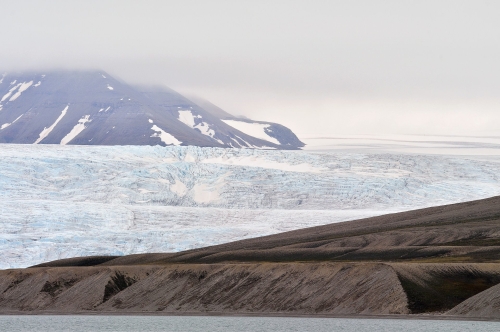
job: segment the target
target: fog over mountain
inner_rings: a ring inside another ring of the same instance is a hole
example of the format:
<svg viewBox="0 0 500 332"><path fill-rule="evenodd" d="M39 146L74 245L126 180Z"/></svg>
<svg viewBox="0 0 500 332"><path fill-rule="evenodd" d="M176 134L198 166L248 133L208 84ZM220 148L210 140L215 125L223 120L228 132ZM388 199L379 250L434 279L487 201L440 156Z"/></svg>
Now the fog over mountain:
<svg viewBox="0 0 500 332"><path fill-rule="evenodd" d="M30 0L3 3L0 27L5 32L1 43L0 68L6 72L49 69L82 69L103 68L112 76L121 77L128 83L168 86L184 95L197 95L207 99L231 114L280 123L302 136L329 136L345 134L411 134L498 135L500 75L499 19L500 2L486 0L428 1L327 1L311 3L306 1L184 1L180 2L151 0L142 2L109 0L69 1L53 0L50 4Z"/></svg>

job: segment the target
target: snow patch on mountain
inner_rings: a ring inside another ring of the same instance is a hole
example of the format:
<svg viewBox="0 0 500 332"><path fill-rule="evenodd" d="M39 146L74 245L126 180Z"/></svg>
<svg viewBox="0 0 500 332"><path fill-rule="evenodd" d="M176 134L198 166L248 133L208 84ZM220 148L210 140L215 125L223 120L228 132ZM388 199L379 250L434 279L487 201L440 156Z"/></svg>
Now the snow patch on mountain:
<svg viewBox="0 0 500 332"><path fill-rule="evenodd" d="M98 111L98 113L105 112L107 112L111 107L112 106L108 106L106 109L102 108Z"/></svg>
<svg viewBox="0 0 500 332"><path fill-rule="evenodd" d="M9 100L9 101L13 101L15 100L25 91L33 84L33 81L29 81L31 82L23 82L20 86L18 90Z"/></svg>
<svg viewBox="0 0 500 332"><path fill-rule="evenodd" d="M107 88L110 90L114 90L114 88L108 84L107 83Z"/></svg>
<svg viewBox="0 0 500 332"><path fill-rule="evenodd" d="M217 140L221 144L225 144L220 140L215 138L215 131L209 127L211 126L206 122L198 121L198 122L194 119L202 119L202 115L194 115L191 110L179 110L178 112L179 114L178 119L189 127L193 129L198 129L203 135L211 137L213 139Z"/></svg>
<svg viewBox="0 0 500 332"><path fill-rule="evenodd" d="M179 113L178 119L185 124L191 128L194 128L195 126L195 118L202 118L202 116L198 115L193 115L191 110L181 110L177 112Z"/></svg>
<svg viewBox="0 0 500 332"><path fill-rule="evenodd" d="M0 126L0 130L2 130L8 127L18 121L24 114L22 114L11 123L7 123L3 124ZM1 111L1 106L0 109Z"/></svg>
<svg viewBox="0 0 500 332"><path fill-rule="evenodd" d="M37 81L39 82L32 86L36 87L39 87L40 86L42 82L41 81Z"/></svg>
<svg viewBox="0 0 500 332"><path fill-rule="evenodd" d="M237 143L237 146L235 147L242 146L240 147L244 149L246 148L255 149L268 150L272 150L276 149L275 147L265 146L257 146L249 143L237 135L234 136L241 141L239 141L239 142L233 138L230 139Z"/></svg>
<svg viewBox="0 0 500 332"><path fill-rule="evenodd" d="M49 127L44 129L39 135L39 138L32 144L37 144L39 143L50 134L50 133L56 126L59 122L65 115L66 114L69 107L69 105L67 105L62 111L60 115L53 124Z"/></svg>
<svg viewBox="0 0 500 332"><path fill-rule="evenodd" d="M270 124L252 123L247 122L243 121L233 120L221 120L230 126L248 135L279 145L281 144L276 138L272 137L267 134L266 129L270 127Z"/></svg>
<svg viewBox="0 0 500 332"><path fill-rule="evenodd" d="M152 125L151 129L156 132L154 133L149 137L159 137L163 143L164 142L167 145L178 145L182 144L182 142L178 140L172 135L166 132L162 129L156 125ZM153 123L153 120L149 119L149 123Z"/></svg>
<svg viewBox="0 0 500 332"><path fill-rule="evenodd" d="M210 128L209 124L205 122L202 122L200 123L193 128L199 129L201 133L214 139L215 131L211 129Z"/></svg>
<svg viewBox="0 0 500 332"><path fill-rule="evenodd" d="M1 98L0 102L2 102L4 101L11 96L12 93L20 86L21 86L22 83L20 83L16 85L12 88ZM15 84L16 81L14 81L11 85Z"/></svg>
<svg viewBox="0 0 500 332"><path fill-rule="evenodd" d="M65 145L72 141L72 140L86 128L85 124L92 121L92 120L89 119L91 115L84 115L78 122L68 134L62 139L60 143L61 145Z"/></svg>

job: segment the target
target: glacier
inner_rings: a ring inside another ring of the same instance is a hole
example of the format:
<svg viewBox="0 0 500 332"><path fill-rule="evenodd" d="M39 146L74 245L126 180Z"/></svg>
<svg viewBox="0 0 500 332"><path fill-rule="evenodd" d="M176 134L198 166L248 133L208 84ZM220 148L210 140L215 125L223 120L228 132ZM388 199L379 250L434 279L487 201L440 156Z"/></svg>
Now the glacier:
<svg viewBox="0 0 500 332"><path fill-rule="evenodd" d="M187 147L133 146L80 146L0 144L0 231L1 269L31 266L46 261L76 256L97 255L122 255L136 253L177 251L307 227L450 203L460 202L500 195L500 157L481 158L468 156L392 153L351 153L343 151L291 151Z"/></svg>

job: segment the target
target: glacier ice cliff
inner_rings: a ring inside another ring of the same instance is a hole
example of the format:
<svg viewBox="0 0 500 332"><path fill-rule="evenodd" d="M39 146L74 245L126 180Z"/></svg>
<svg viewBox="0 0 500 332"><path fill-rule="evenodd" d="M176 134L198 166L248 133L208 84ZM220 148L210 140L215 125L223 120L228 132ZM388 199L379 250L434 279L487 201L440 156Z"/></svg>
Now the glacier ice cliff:
<svg viewBox="0 0 500 332"><path fill-rule="evenodd" d="M103 146L13 145L1 144L0 149L0 249L2 253L0 268L23 267L51 260L73 256L176 251L269 234L305 227L366 217L405 210L484 198L500 194L500 159L482 160L478 158L401 154L365 154L186 147L134 146Z"/></svg>

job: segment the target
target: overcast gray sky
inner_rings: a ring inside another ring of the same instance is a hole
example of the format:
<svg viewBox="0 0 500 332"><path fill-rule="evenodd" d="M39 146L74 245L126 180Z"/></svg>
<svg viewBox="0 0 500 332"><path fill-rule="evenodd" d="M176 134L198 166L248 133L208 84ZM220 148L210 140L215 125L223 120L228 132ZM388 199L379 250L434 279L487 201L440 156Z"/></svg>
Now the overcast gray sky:
<svg viewBox="0 0 500 332"><path fill-rule="evenodd" d="M203 1L49 0L0 0L0 68L8 70L59 68L99 68L130 83L164 84L182 93L202 96L231 113L245 115L255 119L275 121L289 126L301 136L335 136L351 134L433 134L500 135L500 0L407 1L403 0L367 1L293 1L224 1Z"/></svg>

